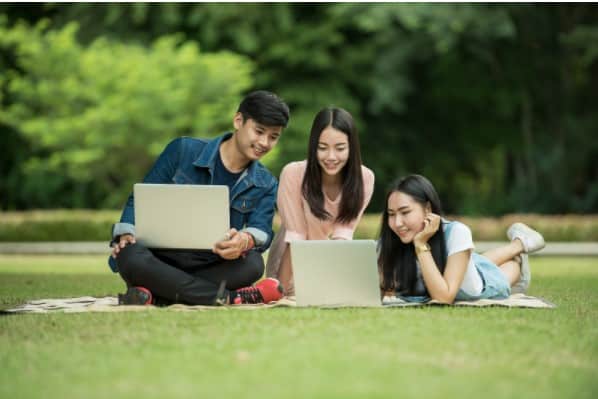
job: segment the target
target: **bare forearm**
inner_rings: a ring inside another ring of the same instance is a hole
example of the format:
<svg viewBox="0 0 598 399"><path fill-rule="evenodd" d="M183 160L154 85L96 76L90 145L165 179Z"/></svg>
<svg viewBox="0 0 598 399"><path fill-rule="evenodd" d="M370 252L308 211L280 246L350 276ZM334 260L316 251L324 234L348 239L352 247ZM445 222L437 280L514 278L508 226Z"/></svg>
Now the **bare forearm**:
<svg viewBox="0 0 598 399"><path fill-rule="evenodd" d="M290 252L290 248L288 244L285 244L286 246L282 257L279 271L278 278L284 288L286 295L294 295L293 273L292 268Z"/></svg>
<svg viewBox="0 0 598 399"><path fill-rule="evenodd" d="M452 303L456 295L451 288L448 283L440 272L436 264L430 251L426 251L418 254L417 256L419 261L423 279L429 294L432 299L447 303Z"/></svg>

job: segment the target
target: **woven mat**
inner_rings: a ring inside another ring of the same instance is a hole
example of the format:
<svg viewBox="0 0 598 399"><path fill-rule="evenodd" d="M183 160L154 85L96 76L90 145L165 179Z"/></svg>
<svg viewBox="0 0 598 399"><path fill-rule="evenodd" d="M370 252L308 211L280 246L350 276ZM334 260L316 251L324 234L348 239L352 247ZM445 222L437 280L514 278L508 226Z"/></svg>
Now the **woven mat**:
<svg viewBox="0 0 598 399"><path fill-rule="evenodd" d="M425 303L407 302L398 298L392 297L391 298L385 297L384 302L385 307L411 307L434 306L446 306L469 307L490 307L492 306L514 308L556 308L556 305L542 298L530 296L523 294L512 294L509 298L503 299L483 299L472 301L457 301L450 305L445 304L435 300L431 300Z"/></svg>
<svg viewBox="0 0 598 399"><path fill-rule="evenodd" d="M12 309L2 310L3 314L26 313L51 313L60 312L65 313L98 312L146 311L154 309L163 309L177 311L200 311L229 310L233 309L240 310L253 310L280 307L296 307L294 297L286 297L277 302L269 304L224 306L209 306L176 304L160 308L153 306L119 306L116 297L106 297L98 298L89 296L74 298L33 300ZM431 306L464 306L485 307L489 306L535 308L555 308L555 305L543 299L519 294L515 294L504 300L492 300L486 299L474 301L464 301L456 302L452 305L448 305L433 301L421 303L406 302L396 298L386 302L385 307L398 308Z"/></svg>

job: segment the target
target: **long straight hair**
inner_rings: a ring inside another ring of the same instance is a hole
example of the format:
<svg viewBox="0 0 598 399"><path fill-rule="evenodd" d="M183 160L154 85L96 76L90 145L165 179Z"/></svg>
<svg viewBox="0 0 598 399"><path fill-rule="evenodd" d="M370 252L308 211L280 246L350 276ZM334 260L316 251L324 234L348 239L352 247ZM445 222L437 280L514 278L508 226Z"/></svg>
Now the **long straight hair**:
<svg viewBox="0 0 598 399"><path fill-rule="evenodd" d="M382 287L383 291L395 291L402 295L416 295L415 289L417 277L416 254L412 243L404 244L389 225L388 204L389 197L395 192L400 192L408 195L418 203L425 207L429 203L434 214L443 215L439 197L431 182L426 178L420 175L409 175L393 182L386 196L385 207L382 216L381 228L379 236L379 250L378 264L382 277ZM431 248L431 252L437 267L442 274L446 266L447 257L442 222L437 232L427 241Z"/></svg>
<svg viewBox="0 0 598 399"><path fill-rule="evenodd" d="M351 114L342 108L323 108L315 117L311 129L308 147L307 167L302 184L302 194L309 206L312 213L320 220L326 220L332 217L324 208L324 196L322 188L322 172L317 157L319 139L322 133L328 126L347 134L349 146L349 159L341 171L342 177L342 195L339 207L339 213L335 221L342 223L348 223L357 217L363 205L364 196L363 187L362 167L358 134Z"/></svg>

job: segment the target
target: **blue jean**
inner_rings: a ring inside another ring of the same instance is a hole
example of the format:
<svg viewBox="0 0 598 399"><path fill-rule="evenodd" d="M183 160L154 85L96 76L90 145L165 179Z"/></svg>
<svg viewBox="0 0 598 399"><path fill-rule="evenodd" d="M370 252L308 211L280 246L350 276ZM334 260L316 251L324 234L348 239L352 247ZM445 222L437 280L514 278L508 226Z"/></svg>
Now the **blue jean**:
<svg viewBox="0 0 598 399"><path fill-rule="evenodd" d="M484 284L484 287L479 296L474 296L467 294L460 289L455 299L456 300L462 300L493 299L504 299L509 297L511 293L511 288L506 276L502 273L497 265L481 254L473 253L472 256L477 270L481 277Z"/></svg>

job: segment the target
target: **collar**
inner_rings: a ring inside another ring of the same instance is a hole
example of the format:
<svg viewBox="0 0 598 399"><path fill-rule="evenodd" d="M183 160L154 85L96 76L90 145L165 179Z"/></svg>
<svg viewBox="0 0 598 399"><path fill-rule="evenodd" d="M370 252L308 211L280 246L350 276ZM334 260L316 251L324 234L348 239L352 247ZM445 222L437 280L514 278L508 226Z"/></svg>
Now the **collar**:
<svg viewBox="0 0 598 399"><path fill-rule="evenodd" d="M212 140L209 140L199 156L193 163L193 166L207 168L211 171L214 169L220 145L224 141L230 139L234 134L230 132L228 132ZM267 172L266 174L265 169L258 161L252 161L241 175L241 179L245 178L248 186L252 184L259 187L267 187L268 185Z"/></svg>

